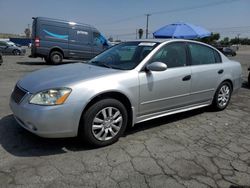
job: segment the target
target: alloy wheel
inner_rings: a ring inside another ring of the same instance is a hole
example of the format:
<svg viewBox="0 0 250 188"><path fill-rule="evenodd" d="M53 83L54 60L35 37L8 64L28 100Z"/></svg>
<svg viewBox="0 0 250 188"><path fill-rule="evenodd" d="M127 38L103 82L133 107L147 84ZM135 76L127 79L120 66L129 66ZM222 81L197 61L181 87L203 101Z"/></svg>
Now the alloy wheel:
<svg viewBox="0 0 250 188"><path fill-rule="evenodd" d="M222 107L226 106L229 101L230 97L230 90L229 86L225 84L225 85L222 86L219 91L217 101L218 99L218 104L221 108Z"/></svg>
<svg viewBox="0 0 250 188"><path fill-rule="evenodd" d="M92 124L92 132L94 136L97 140L104 141L105 141L109 140L113 138L117 135L121 128L123 123L123 118L121 113L117 108L113 107L106 107L98 112L94 118Z"/></svg>

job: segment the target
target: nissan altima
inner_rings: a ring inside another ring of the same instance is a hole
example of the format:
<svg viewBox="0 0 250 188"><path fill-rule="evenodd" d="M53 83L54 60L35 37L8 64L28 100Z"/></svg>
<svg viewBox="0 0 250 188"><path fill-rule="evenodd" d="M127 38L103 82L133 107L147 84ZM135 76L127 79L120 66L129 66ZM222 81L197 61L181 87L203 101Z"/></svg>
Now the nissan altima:
<svg viewBox="0 0 250 188"><path fill-rule="evenodd" d="M231 95L241 87L242 77L242 72L240 63L230 60L216 49L206 44L194 41L173 39L167 40L152 39L152 40L124 42L114 46L87 62L56 66L40 70L27 75L17 82L10 99L10 106L18 123L27 130L42 137L72 137L79 136L83 138L89 143L96 146L104 146L116 142L124 132L127 126L132 126L137 123L164 116L212 105L217 110L223 110L228 106Z"/></svg>

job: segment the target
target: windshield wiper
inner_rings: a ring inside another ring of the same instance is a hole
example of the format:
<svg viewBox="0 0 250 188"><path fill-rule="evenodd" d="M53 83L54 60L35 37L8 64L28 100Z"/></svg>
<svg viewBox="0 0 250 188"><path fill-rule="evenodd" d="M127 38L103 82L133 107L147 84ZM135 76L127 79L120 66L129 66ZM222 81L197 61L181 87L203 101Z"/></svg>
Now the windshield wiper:
<svg viewBox="0 0 250 188"><path fill-rule="evenodd" d="M104 62L98 61L91 61L88 63L95 64L96 65L105 67L110 68L112 69L113 67L108 64Z"/></svg>

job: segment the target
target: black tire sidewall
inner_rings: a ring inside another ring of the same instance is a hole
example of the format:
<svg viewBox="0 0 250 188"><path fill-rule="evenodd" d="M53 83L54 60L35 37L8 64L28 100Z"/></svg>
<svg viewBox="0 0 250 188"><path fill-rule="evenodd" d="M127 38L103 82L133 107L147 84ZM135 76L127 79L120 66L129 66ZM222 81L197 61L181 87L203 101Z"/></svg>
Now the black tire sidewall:
<svg viewBox="0 0 250 188"><path fill-rule="evenodd" d="M232 93L232 87L230 83L226 81L224 82L222 82L217 89L214 97L213 105L215 109L219 111L223 110L227 107L230 102L231 97ZM220 89L225 85L227 85L229 87L230 91L229 95L229 99L226 105L222 107L219 105L218 100L218 96Z"/></svg>
<svg viewBox="0 0 250 188"><path fill-rule="evenodd" d="M117 141L119 138L124 132L126 128L128 120L128 114L126 109L124 105L119 101L115 99L103 99L95 103L90 107L87 110L83 115L79 130L79 135L90 144L97 147L100 147L109 145ZM123 122L122 126L120 130L115 137L109 140L105 141L101 141L96 139L93 134L92 131L92 123L94 118L99 111L106 107L113 107L117 108L121 112L123 120Z"/></svg>
<svg viewBox="0 0 250 188"><path fill-rule="evenodd" d="M58 64L62 63L63 57L62 53L58 51L53 51L52 53L51 51L49 62L50 60L51 64ZM52 59L55 59L52 57L56 55L58 55L60 57L60 61L58 62L56 62Z"/></svg>

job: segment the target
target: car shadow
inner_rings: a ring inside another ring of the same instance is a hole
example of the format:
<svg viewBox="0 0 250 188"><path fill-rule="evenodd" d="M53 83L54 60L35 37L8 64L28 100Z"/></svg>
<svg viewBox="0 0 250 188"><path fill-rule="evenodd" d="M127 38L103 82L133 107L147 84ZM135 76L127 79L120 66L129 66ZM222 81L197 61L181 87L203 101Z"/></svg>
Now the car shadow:
<svg viewBox="0 0 250 188"><path fill-rule="evenodd" d="M248 81L244 81L242 84L242 88L249 89L250 89L250 85L249 85Z"/></svg>
<svg viewBox="0 0 250 188"><path fill-rule="evenodd" d="M125 136L133 134L149 129L164 125L169 124L194 116L201 114L205 112L215 112L209 107L206 107L202 108L180 113L162 117L151 120L145 122L139 123L132 127L128 127L127 130L124 135Z"/></svg>
<svg viewBox="0 0 250 188"><path fill-rule="evenodd" d="M26 157L37 156L43 156L59 154L67 153L69 151L77 151L90 150L94 148L92 148L77 138L60 138L56 139L42 138L35 135L27 131L19 125L15 120L13 115L9 115L0 119L0 144L5 150L13 155L18 156Z"/></svg>
<svg viewBox="0 0 250 188"><path fill-rule="evenodd" d="M36 156L46 156L66 153L70 151L72 152L89 150L96 149L78 138L55 138L57 139L43 138L39 137L27 131L19 125L15 120L13 115L9 115L0 119L0 144L6 151L15 156L29 157ZM123 137L145 130L157 127L165 124L169 124L176 121L200 114L206 111L206 108L203 109L195 110L183 113L172 115L141 123L127 129Z"/></svg>
<svg viewBox="0 0 250 188"><path fill-rule="evenodd" d="M22 65L29 65L33 66L40 65L52 66L56 66L57 65L50 64L48 64L44 61L38 61L40 62L32 61L26 61L22 62L16 62L17 64ZM65 61L61 62L63 63L57 64L58 65L68 64L75 63L79 62L81 61L72 60L69 60Z"/></svg>

